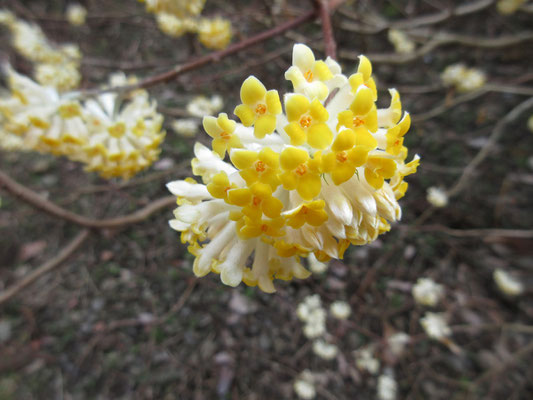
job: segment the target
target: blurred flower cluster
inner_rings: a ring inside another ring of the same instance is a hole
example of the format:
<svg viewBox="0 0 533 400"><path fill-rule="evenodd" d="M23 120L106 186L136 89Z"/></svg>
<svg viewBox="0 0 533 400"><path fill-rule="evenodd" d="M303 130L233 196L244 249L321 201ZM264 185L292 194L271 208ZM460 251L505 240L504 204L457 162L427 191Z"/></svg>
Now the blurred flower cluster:
<svg viewBox="0 0 533 400"><path fill-rule="evenodd" d="M346 320L352 312L350 305L343 301L335 301L330 304L329 315L337 319L338 325L331 333L327 331L326 322L328 314L318 293L306 297L297 306L296 315L304 324L303 333L309 339L313 340L311 348L314 354L327 362L336 359L346 363L349 358L348 354L340 354L341 348L332 342L339 342L349 326L350 322ZM397 384L394 378L394 370L389 367L404 355L405 349L411 339L405 332L397 331L388 333L385 340L373 341L364 343L358 348L351 352L353 356L353 364L361 374L379 375L377 381L377 398L395 400L397 392ZM313 399L316 395L316 385L320 384L321 376L320 372L313 372L305 369L295 380L293 386L295 394L302 399ZM389 366L383 366L379 359L386 359Z"/></svg>
<svg viewBox="0 0 533 400"><path fill-rule="evenodd" d="M496 269L493 274L494 280L500 291L504 294L510 297L518 296L524 292L524 287L523 283L511 275L503 269Z"/></svg>
<svg viewBox="0 0 533 400"><path fill-rule="evenodd" d="M390 29L388 32L388 39L394 47L397 53L405 54L409 54L414 52L416 47L415 43L409 38L405 32L395 29Z"/></svg>
<svg viewBox="0 0 533 400"><path fill-rule="evenodd" d="M59 91L67 91L78 87L81 80L80 68L81 54L78 46L74 44L70 44L58 45L49 41L39 26L17 18L14 14L7 10L0 10L0 23L8 28L11 32L12 44L16 51L34 64L34 77L41 85L53 87Z"/></svg>
<svg viewBox="0 0 533 400"><path fill-rule="evenodd" d="M220 95L213 95L209 98L205 96L201 95L195 97L187 104L186 109L189 114L193 117L201 118L214 115L222 109L224 103ZM194 137L198 131L200 123L200 120L193 118L181 118L183 119L173 120L172 127L177 134L183 137Z"/></svg>
<svg viewBox="0 0 533 400"><path fill-rule="evenodd" d="M223 49L230 43L232 36L232 31L231 22L224 18L219 17L211 19L200 16L205 4L205 0L138 0L145 3L147 11L155 14L158 27L165 34L172 37L179 37L187 33L194 33L198 34L199 41L206 47L212 49Z"/></svg>
<svg viewBox="0 0 533 400"><path fill-rule="evenodd" d="M504 15L508 15L512 14L518 10L526 1L527 0L498 0L497 4L497 8L498 12Z"/></svg>
<svg viewBox="0 0 533 400"><path fill-rule="evenodd" d="M60 93L52 87L46 87L15 71L9 65L4 65L3 69L8 85L8 92L0 96L0 147L11 150L30 150L62 156L85 164L88 171L96 171L105 178L116 177L129 178L154 162L159 154L159 146L165 136L161 129L163 117L156 112L156 103L150 101L146 91L138 90L125 97L114 93L102 93L94 98L79 100L79 93L74 92ZM110 86L124 85L129 82L122 73L111 76Z"/></svg>
<svg viewBox="0 0 533 400"><path fill-rule="evenodd" d="M67 6L66 15L67 20L71 25L75 26L79 26L84 25L86 20L87 12L86 8L79 4L74 3Z"/></svg>
<svg viewBox="0 0 533 400"><path fill-rule="evenodd" d="M469 92L480 88L486 84L486 77L484 73L478 69L474 68L469 68L462 64L452 64L445 68L441 76L443 83L448 86L453 86L460 92Z"/></svg>
<svg viewBox="0 0 533 400"><path fill-rule="evenodd" d="M445 207L448 203L449 199L447 194L445 190L439 187L429 187L427 191L427 193L426 197L428 202L435 207L440 207L438 208Z"/></svg>
<svg viewBox="0 0 533 400"><path fill-rule="evenodd" d="M241 88L241 103L234 111L242 123L231 120L225 113L204 118L203 127L212 139L212 150L199 143L195 145L195 157L192 161L193 173L202 178L202 183L189 179L168 183L169 190L178 197L178 207L170 226L181 233L181 241L190 244L189 251L196 256L193 267L196 276L203 276L211 272L219 273L224 284L235 286L242 282L269 292L275 291L273 279L307 278L310 274L302 265L300 259L312 254L321 262L334 258L341 258L350 244L361 245L371 242L390 229L390 223L401 219L401 209L398 201L405 193L407 186L404 177L415 172L419 163L418 156L406 163L407 149L402 143L410 125L409 113L402 113L400 97L396 89L389 90L392 98L389 108L377 109L377 94L370 61L362 55L357 72L348 77L342 74L340 66L333 59L317 60L310 48L298 43L293 49L293 63L284 76L293 83L294 91L284 96L285 114L277 90L268 90L254 75L245 80Z"/></svg>
<svg viewBox="0 0 533 400"><path fill-rule="evenodd" d="M432 307L436 306L444 294L444 287L441 285L436 283L432 280L428 278L418 278L417 283L413 286L412 293L414 298L416 302L422 305Z"/></svg>

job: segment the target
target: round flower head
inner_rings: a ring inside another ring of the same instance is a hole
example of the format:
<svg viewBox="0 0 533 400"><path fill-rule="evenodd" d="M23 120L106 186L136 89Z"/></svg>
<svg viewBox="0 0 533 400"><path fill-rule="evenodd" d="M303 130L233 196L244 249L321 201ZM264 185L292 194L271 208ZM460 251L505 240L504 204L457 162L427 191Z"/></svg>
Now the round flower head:
<svg viewBox="0 0 533 400"><path fill-rule="evenodd" d="M23 139L19 136L10 132L3 130L5 129L0 129L0 149L8 151L25 151L29 150L25 146ZM0 121L0 125L1 125L3 121Z"/></svg>
<svg viewBox="0 0 533 400"><path fill-rule="evenodd" d="M71 25L78 26L85 24L87 14L87 10L82 5L78 4L70 4L67 8L66 12L66 16L68 21Z"/></svg>
<svg viewBox="0 0 533 400"><path fill-rule="evenodd" d="M18 53L29 60L36 63L53 64L60 64L69 62L73 62L77 65L79 63L80 55L79 48L75 45L70 44L59 46L49 41L40 27L22 20L15 19L9 23L6 23L12 35L12 44Z"/></svg>
<svg viewBox="0 0 533 400"><path fill-rule="evenodd" d="M4 69L8 77L10 96L0 99L1 129L11 134L19 136L25 149L66 156L75 161L86 163L86 169L99 172L103 177L121 177L126 179L148 166L158 158L159 146L165 134L161 130L162 116L155 112L155 103L149 101L147 93L143 91L132 92L125 102L120 102L117 93L105 93L95 98L82 102L75 100L72 93L60 94L55 88L42 86L27 77L17 73L7 65ZM122 76L111 76L111 86L125 84L126 78Z"/></svg>
<svg viewBox="0 0 533 400"><path fill-rule="evenodd" d="M317 61L308 46L297 44L294 49L295 63L285 76L293 82L295 93L286 93L282 106L277 92L266 88L256 77L246 78L241 89L241 103L234 111L242 123L232 122L226 114L204 118L204 128L213 139L213 151L199 144L195 146L195 158L192 162L193 171L202 181L175 181L168 185L169 190L177 196L179 205L170 226L181 233L181 240L190 244L189 249L196 258L192 269L198 277L212 272L220 274L223 283L234 286L242 282L269 292L274 292L273 279L307 278L311 273L302 266L301 257L314 256L314 260L325 262L332 258L341 258L350 244L361 245L372 241L390 229L390 223L401 218L401 209L397 200L404 195L407 187L404 177L417 171L418 156L406 163L407 150L402 141L410 126L409 113L402 113L399 92L391 90L391 105L384 109L376 109L377 96L370 61L362 55L357 72L349 77L342 75L340 68L333 60ZM314 75L300 82L298 73L307 68Z"/></svg>
<svg viewBox="0 0 533 400"><path fill-rule="evenodd" d="M451 329L448 325L445 318L444 314L438 313L426 312L424 316L419 320L422 326L430 338L442 341L451 335Z"/></svg>
<svg viewBox="0 0 533 400"><path fill-rule="evenodd" d="M528 119L527 124L527 128L528 126L529 131L533 133L533 115L531 115Z"/></svg>
<svg viewBox="0 0 533 400"><path fill-rule="evenodd" d="M377 390L377 396L378 400L396 400L397 396L398 389L398 385L392 374L383 374L378 377Z"/></svg>
<svg viewBox="0 0 533 400"><path fill-rule="evenodd" d="M526 0L499 0L497 3L497 8L498 12L504 15L508 15L512 14L517 11L520 7L520 6L526 2Z"/></svg>
<svg viewBox="0 0 533 400"><path fill-rule="evenodd" d="M436 207L445 207L448 203L448 197L446 191L441 188L437 187L430 187L427 191L427 195L426 197L429 203Z"/></svg>
<svg viewBox="0 0 533 400"><path fill-rule="evenodd" d="M442 73L441 77L445 85L454 86L461 92L466 92L478 89L484 85L486 81L486 75L481 71L474 68L468 68L462 64L454 64L447 67Z"/></svg>
<svg viewBox="0 0 533 400"><path fill-rule="evenodd" d="M198 16L202 11L205 4L205 0L139 0L140 2L144 2L146 5L147 12L158 13L168 13L180 18Z"/></svg>
<svg viewBox="0 0 533 400"><path fill-rule="evenodd" d="M59 94L54 88L41 86L29 78L18 73L8 66L4 66L4 70L7 76L10 90L10 96L0 99L0 112L3 116L3 129L20 137L25 148L43 152L47 152L57 155L64 155L76 160L81 160L84 156L80 145L86 143L88 132L82 118L82 109L79 102L61 98Z"/></svg>
<svg viewBox="0 0 533 400"><path fill-rule="evenodd" d="M183 137L194 137L198 131L198 121L195 119L180 119L178 120L174 120L172 124L172 129L179 135Z"/></svg>
<svg viewBox="0 0 533 400"><path fill-rule="evenodd" d="M81 80L81 75L78 67L75 63L69 62L70 63L56 64L38 64L35 69L35 78L41 85L53 87L62 92L74 89L78 87Z"/></svg>
<svg viewBox="0 0 533 400"><path fill-rule="evenodd" d="M198 96L194 98L187 104L186 108L189 113L193 116L198 117L202 117L206 116L213 115L217 112L222 109L223 105L222 98L218 95L213 95L210 99L204 96Z"/></svg>
<svg viewBox="0 0 533 400"><path fill-rule="evenodd" d="M199 40L206 48L218 50L226 48L230 42L232 37L232 29L230 21L222 18L216 18L214 19L203 19L199 21L198 30Z"/></svg>
<svg viewBox="0 0 533 400"><path fill-rule="evenodd" d="M295 392L297 396L301 399L307 400L314 399L316 395L316 392L314 384L314 377L312 373L308 370L304 370L298 377L295 381L293 386Z"/></svg>
<svg viewBox="0 0 533 400"><path fill-rule="evenodd" d="M396 52L404 54L408 54L413 53L416 47L414 42L409 38L405 32L399 30L393 29L388 30L388 38L395 48Z"/></svg>
<svg viewBox="0 0 533 400"><path fill-rule="evenodd" d="M172 14L163 12L156 14L156 18L157 24L160 30L167 35L173 37L178 37L188 32L194 32L197 28L197 24L195 20L191 18L180 18Z"/></svg>
<svg viewBox="0 0 533 400"><path fill-rule="evenodd" d="M5 9L1 9L0 12L0 24L8 26L8 27L13 25L17 19L11 11Z"/></svg>
<svg viewBox="0 0 533 400"><path fill-rule="evenodd" d="M163 140L165 133L160 130L164 118L155 111L156 107L155 102L150 102L147 93L143 90L131 93L130 100L121 105L119 96L115 93L105 93L85 103L85 117L91 134L84 149L88 156L87 170L96 171L105 178L120 177L127 179L151 165L159 156L159 146ZM111 86L114 86L112 77Z"/></svg>
<svg viewBox="0 0 533 400"><path fill-rule="evenodd" d="M351 312L351 308L349 304L343 301L336 301L330 305L330 310L332 314L335 318L342 319L347 319Z"/></svg>
<svg viewBox="0 0 533 400"><path fill-rule="evenodd" d="M322 339L318 339L313 342L313 352L318 356L323 359L328 360L335 358L338 353L338 347L335 345L327 342Z"/></svg>
<svg viewBox="0 0 533 400"><path fill-rule="evenodd" d="M498 269L493 272L493 277L499 289L505 294L509 296L515 296L519 295L523 293L524 289L523 283L512 276L502 269Z"/></svg>
<svg viewBox="0 0 533 400"><path fill-rule="evenodd" d="M441 285L436 283L432 280L428 278L419 278L416 284L413 286L412 291L413 296L416 302L422 305L434 307L444 295L444 287Z"/></svg>
<svg viewBox="0 0 533 400"><path fill-rule="evenodd" d="M379 370L380 366L380 363L378 359L374 357L374 349L372 345L368 345L353 352L355 359L355 363L358 368L363 371L366 371L372 374L376 374Z"/></svg>

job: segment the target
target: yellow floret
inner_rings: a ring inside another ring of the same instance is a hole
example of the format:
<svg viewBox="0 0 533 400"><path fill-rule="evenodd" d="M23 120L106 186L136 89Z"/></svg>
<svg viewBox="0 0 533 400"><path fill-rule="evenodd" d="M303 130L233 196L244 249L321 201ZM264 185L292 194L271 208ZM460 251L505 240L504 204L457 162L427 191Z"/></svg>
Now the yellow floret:
<svg viewBox="0 0 533 400"><path fill-rule="evenodd" d="M234 112L245 126L249 127L254 125L254 135L258 138L262 138L274 131L276 127L276 115L280 114L282 110L278 93L275 89L267 91L264 85L254 76L250 76L243 83L241 87L240 95L242 103L235 108Z"/></svg>
<svg viewBox="0 0 533 400"><path fill-rule="evenodd" d="M365 170L365 178L370 185L376 189L380 189L384 183L384 179L390 179L394 174L396 170L396 164L394 160L387 158L380 157L376 156L372 156L368 158Z"/></svg>
<svg viewBox="0 0 533 400"><path fill-rule="evenodd" d="M301 145L307 142L311 147L318 149L324 149L331 144L333 138L333 134L326 123L329 118L329 114L319 100L315 98L311 103L306 96L296 94L289 97L285 103L286 112L289 123L284 129L291 139L291 144L297 146Z"/></svg>
<svg viewBox="0 0 533 400"><path fill-rule="evenodd" d="M226 200L228 197L228 191L234 187L230 184L228 176L225 172L221 172L215 175L214 175L212 180L207 186L208 191L213 197Z"/></svg>
<svg viewBox="0 0 533 400"><path fill-rule="evenodd" d="M280 156L280 163L281 167L284 171L279 176L281 182L286 190L297 190L298 194L305 200L311 200L320 193L321 188L320 173L320 160L317 158L313 159L309 158L309 154L305 150L297 148L285 148Z"/></svg>
<svg viewBox="0 0 533 400"><path fill-rule="evenodd" d="M306 223L312 226L320 226L329 219L327 214L324 210L325 204L324 200L317 200L311 202L305 203L293 210L283 214L287 219L287 224L295 229L302 227Z"/></svg>
<svg viewBox="0 0 533 400"><path fill-rule="evenodd" d="M218 117L208 116L204 117L203 122L203 127L208 135L213 138L212 145L213 150L222 158L224 158L226 152L233 148L243 147L238 137L234 133L236 125L235 121L229 120L228 116L224 113L220 113Z"/></svg>

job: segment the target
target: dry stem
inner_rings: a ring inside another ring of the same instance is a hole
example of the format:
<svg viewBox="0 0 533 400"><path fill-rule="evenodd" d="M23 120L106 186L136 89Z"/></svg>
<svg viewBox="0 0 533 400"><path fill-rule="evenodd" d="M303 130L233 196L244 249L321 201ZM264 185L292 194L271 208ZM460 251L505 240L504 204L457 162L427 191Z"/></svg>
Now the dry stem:
<svg viewBox="0 0 533 400"><path fill-rule="evenodd" d="M165 83L175 79L179 76L191 71L212 63L217 62L226 57L273 37L277 36L306 22L317 16L317 9L313 9L296 18L280 25L234 44L223 50L213 52L184 64L176 66L170 70L165 72L145 79L136 84L93 90L84 91L82 95L93 95L102 93L115 91L120 92L127 92L135 89L152 87L158 84Z"/></svg>
<svg viewBox="0 0 533 400"><path fill-rule="evenodd" d="M57 256L48 261L7 289L0 293L0 305L1 305L10 299L22 290L31 284L43 275L59 266L73 254L85 241L88 237L90 232L88 229L84 229L65 247L57 254Z"/></svg>
<svg viewBox="0 0 533 400"><path fill-rule="evenodd" d="M34 207L60 218L87 228L102 229L116 228L140 222L146 219L154 213L157 212L174 204L176 200L174 196L167 196L154 201L145 207L129 215L114 218L98 220L85 217L72 212L63 208L44 198L37 193L17 182L1 171L0 172L0 186L5 187L8 191Z"/></svg>

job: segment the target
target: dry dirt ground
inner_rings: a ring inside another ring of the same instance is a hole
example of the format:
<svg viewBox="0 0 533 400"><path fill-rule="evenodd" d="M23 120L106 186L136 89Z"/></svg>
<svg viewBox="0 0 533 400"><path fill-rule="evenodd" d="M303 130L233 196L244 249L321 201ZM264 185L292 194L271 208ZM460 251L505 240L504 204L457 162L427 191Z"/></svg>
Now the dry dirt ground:
<svg viewBox="0 0 533 400"><path fill-rule="evenodd" d="M215 275L196 280L191 271L191 257L167 224L172 207L134 226L92 235L75 256L0 307L0 399L294 399L293 381L306 368L317 374L318 399L375 399L377 377L355 368L353 350L373 342L382 368L393 370L399 386L397 399L533 399L533 303L532 299L533 135L526 126L531 109L506 125L504 133L447 207L430 211L425 192L429 186L452 187L505 115L530 96L533 87L531 37L533 14L525 10L510 16L499 15L493 3L472 14L449 17L441 22L419 27L430 34L418 37L419 49L439 31L479 38L528 35L530 39L498 47L448 43L404 63L394 54L385 29L369 33L352 31L377 26L372 14L392 22L449 10L462 1L388 1L345 4L332 18L344 70L352 72L357 62L349 58L360 53L384 55L375 57L374 69L385 106L387 87L397 86L414 122L406 141L411 153L423 156L419 173L409 178L409 191L402 201L402 222L371 246L351 248L344 260L332 262L327 273L302 281L278 284L278 292L271 296L243 286L234 289L223 286ZM152 17L135 0L88 0L89 23L80 29L69 26L62 16L67 1L5 0L0 5L37 22L57 42L76 41L83 51L83 87L93 87L116 69L147 77L206 52L193 37L170 39L159 32ZM165 182L187 176L194 140L208 141L203 132L195 139L183 139L169 129L159 163L127 183L101 180L74 163L44 155L0 152L0 168L20 182L74 212L96 218L127 214L166 194ZM292 43L303 40L322 53L322 33L318 23L310 23L167 84L149 89L170 122L182 113L188 101L198 94L222 94L228 114L237 102L240 83L252 73L269 87L288 90L282 74L290 63ZM7 288L58 252L81 228L38 211L0 189L0 291ZM336 300L348 300L353 312L346 323L328 318L328 330L341 351L334 360L324 361L315 355L294 310L305 295L319 293L325 306ZM274 16L268 1L207 1L205 15L223 15L233 20L236 42L291 18L310 6L307 1L293 1ZM447 313L457 351L428 338L418 322L427 309L415 303L409 290L419 277L429 277L445 286L445 300L432 310ZM485 92L457 105L459 93L441 86L439 75L447 65L458 62L482 69L498 91ZM500 294L491 276L497 267L517 275L527 288L525 294L513 299ZM397 331L407 332L412 339L401 358L390 357L383 345L385 336ZM1 31L0 49L19 70L29 72L30 65L10 49L7 32ZM506 229L494 234L488 228Z"/></svg>

